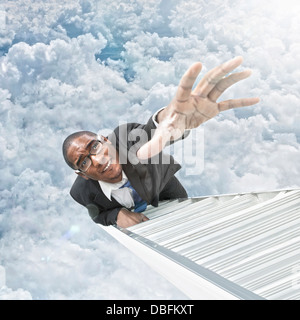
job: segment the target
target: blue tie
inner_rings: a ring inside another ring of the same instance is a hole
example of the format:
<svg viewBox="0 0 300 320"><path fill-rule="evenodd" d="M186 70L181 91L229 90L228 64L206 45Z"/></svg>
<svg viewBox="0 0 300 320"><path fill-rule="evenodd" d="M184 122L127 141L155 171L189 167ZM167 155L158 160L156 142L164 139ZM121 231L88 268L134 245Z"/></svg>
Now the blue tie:
<svg viewBox="0 0 300 320"><path fill-rule="evenodd" d="M135 205L134 212L142 212L146 209L147 205L147 202L143 200L133 187L131 185L129 181L129 179L121 188L127 187L131 189L132 189L132 194Z"/></svg>

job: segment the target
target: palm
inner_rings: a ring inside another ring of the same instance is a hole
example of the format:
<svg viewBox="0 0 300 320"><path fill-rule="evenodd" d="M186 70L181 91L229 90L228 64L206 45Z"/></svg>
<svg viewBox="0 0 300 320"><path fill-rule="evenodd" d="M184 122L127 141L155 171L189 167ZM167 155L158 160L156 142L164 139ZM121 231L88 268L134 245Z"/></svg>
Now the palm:
<svg viewBox="0 0 300 320"><path fill-rule="evenodd" d="M216 116L219 112L217 103L205 98L200 97L199 95L191 94L187 101L183 102L175 99L173 100L172 105L175 111L184 119L185 125L184 129L192 129L197 127L204 122Z"/></svg>
<svg viewBox="0 0 300 320"><path fill-rule="evenodd" d="M209 71L201 80L192 92L192 88L197 77L200 72L202 67L201 63L196 63L189 68L180 81L176 95L168 107L174 112L178 114L178 118L185 119L185 129L190 129L195 128L204 122L214 117L223 111L233 108L252 105L258 102L259 98L248 98L236 99L218 102L217 100L225 90L237 82L250 76L251 72L250 70L232 74L226 77L225 76L239 66L242 62L242 57L237 57Z"/></svg>

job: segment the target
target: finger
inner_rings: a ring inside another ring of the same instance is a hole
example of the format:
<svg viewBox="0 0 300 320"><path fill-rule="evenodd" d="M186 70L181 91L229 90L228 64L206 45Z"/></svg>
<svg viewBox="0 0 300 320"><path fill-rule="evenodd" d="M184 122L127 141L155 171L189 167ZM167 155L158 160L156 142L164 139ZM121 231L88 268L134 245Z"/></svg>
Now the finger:
<svg viewBox="0 0 300 320"><path fill-rule="evenodd" d="M229 100L223 101L217 104L220 112L235 108L244 107L256 104L260 101L260 99L256 97L257 98L246 98Z"/></svg>
<svg viewBox="0 0 300 320"><path fill-rule="evenodd" d="M142 215L141 220L141 222L144 222L149 220L150 219L143 214L140 215Z"/></svg>
<svg viewBox="0 0 300 320"><path fill-rule="evenodd" d="M201 80L197 86L194 91L194 93L199 95L204 98L206 98L211 91L222 78L235 69L242 63L243 59L241 56L239 56L220 65L220 66L216 67L208 72Z"/></svg>
<svg viewBox="0 0 300 320"><path fill-rule="evenodd" d="M186 72L181 79L176 93L176 100L179 102L185 102L189 97L191 93L193 85L202 68L202 64L200 62L196 62L198 63L193 64Z"/></svg>
<svg viewBox="0 0 300 320"><path fill-rule="evenodd" d="M224 91L237 82L247 78L252 74L252 71L250 70L245 70L245 71L237 73L232 74L218 82L215 86L211 91L208 96L212 101L216 101L221 95Z"/></svg>

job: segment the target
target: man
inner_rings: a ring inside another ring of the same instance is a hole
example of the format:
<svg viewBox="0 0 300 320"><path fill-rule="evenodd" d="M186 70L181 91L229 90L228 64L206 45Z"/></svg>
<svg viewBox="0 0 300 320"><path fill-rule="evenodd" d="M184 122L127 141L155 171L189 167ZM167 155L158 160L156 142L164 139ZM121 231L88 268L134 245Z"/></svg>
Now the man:
<svg viewBox="0 0 300 320"><path fill-rule="evenodd" d="M187 130L195 128L223 111L234 108L253 105L259 102L259 98L234 99L220 102L216 102L223 92L233 84L250 76L252 71L248 70L228 75L242 63L242 57L237 57L209 71L192 91L194 83L201 70L202 66L200 62L193 64L182 77L175 96L168 106L160 110L145 124L132 123L120 126L109 137L102 137L88 131L77 132L71 135L64 141L63 148L64 157L68 165L75 170L78 176L71 189L71 196L78 202L88 208L89 214L95 222L105 225L116 224L120 227L125 228L149 219L142 213L147 204L158 205L159 200L187 197L187 193L174 175L180 168L173 158L164 154L163 150L166 145L186 136Z"/></svg>

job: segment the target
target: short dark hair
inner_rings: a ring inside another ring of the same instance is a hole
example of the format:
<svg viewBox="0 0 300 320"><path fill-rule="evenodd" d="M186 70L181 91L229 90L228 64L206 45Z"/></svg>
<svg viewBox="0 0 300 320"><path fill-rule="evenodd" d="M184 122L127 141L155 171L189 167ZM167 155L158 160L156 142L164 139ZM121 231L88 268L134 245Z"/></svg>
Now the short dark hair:
<svg viewBox="0 0 300 320"><path fill-rule="evenodd" d="M67 155L69 148L72 144L75 139L83 135L88 135L92 137L96 137L98 135L94 133L89 131L79 131L69 135L64 141L62 147L62 151L65 162L73 169L76 170L76 169L73 163L69 160Z"/></svg>

